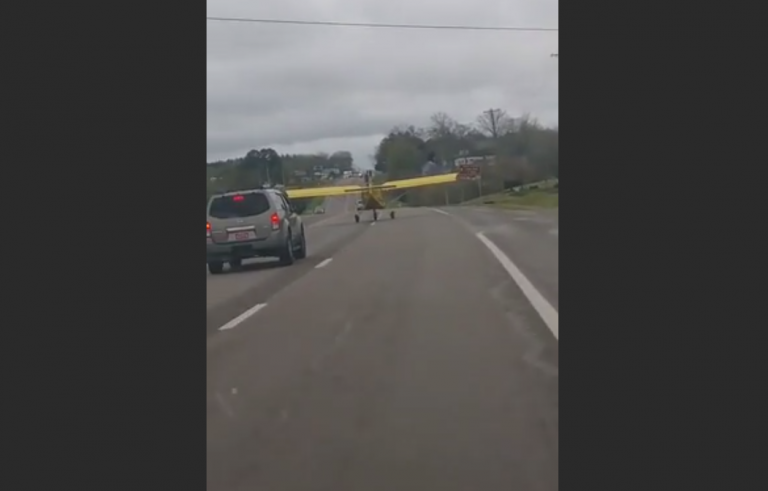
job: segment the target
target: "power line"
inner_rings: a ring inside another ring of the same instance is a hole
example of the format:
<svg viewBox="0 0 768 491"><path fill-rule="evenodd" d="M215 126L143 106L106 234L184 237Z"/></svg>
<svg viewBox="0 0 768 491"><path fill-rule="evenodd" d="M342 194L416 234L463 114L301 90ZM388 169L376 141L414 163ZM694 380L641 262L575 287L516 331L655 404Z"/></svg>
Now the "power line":
<svg viewBox="0 0 768 491"><path fill-rule="evenodd" d="M296 20L274 19L243 18L221 17L206 17L206 21L223 22L258 23L265 24L279 24L342 27L359 27L378 28L401 29L421 29L444 30L463 30L486 31L511 31L534 32L558 32L559 28L535 27L489 26L445 25L398 24L372 23L336 22L328 21L306 21Z"/></svg>

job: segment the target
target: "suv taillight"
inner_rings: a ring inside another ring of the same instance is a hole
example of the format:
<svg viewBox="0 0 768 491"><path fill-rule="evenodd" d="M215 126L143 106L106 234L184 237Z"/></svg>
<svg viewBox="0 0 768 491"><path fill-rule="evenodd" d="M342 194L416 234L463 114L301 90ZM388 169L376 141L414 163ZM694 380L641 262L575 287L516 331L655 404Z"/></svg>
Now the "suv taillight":
<svg viewBox="0 0 768 491"><path fill-rule="evenodd" d="M278 230L280 227L280 218L278 214L277 213L273 213L270 218L271 224L273 230Z"/></svg>
<svg viewBox="0 0 768 491"><path fill-rule="evenodd" d="M209 222L207 222L207 237L211 237L211 226Z"/></svg>

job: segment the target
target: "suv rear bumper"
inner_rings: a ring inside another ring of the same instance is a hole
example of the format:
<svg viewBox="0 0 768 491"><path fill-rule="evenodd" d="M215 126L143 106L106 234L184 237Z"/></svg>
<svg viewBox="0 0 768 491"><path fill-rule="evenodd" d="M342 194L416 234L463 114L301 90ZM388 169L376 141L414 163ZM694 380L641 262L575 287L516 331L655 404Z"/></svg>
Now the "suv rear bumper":
<svg viewBox="0 0 768 491"><path fill-rule="evenodd" d="M235 259L243 259L262 256L278 256L285 246L285 239L282 231L277 231L270 234L270 236L251 241L236 242L228 243L215 243L210 239L207 240L207 262L225 262Z"/></svg>

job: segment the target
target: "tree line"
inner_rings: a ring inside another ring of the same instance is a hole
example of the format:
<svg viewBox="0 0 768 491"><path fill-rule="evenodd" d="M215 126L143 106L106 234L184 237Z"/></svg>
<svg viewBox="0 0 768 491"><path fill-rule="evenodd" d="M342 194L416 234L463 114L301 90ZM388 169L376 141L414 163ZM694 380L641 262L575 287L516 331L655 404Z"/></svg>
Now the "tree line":
<svg viewBox="0 0 768 491"><path fill-rule="evenodd" d="M221 192L259 187L265 183L280 184L290 187L304 187L318 185L313 176L318 169L334 169L338 173L352 169L354 161L349 151L338 151L331 154L322 153L310 154L280 154L272 148L252 149L240 158L209 162L207 166L207 200L214 194ZM301 211L312 204L312 200L296 200L294 205Z"/></svg>
<svg viewBox="0 0 768 491"><path fill-rule="evenodd" d="M460 202L520 185L559 176L559 128L545 126L527 114L514 118L502 109L488 109L470 123L461 123L442 112L433 114L427 127L403 126L394 128L378 143L373 156L375 170L380 173L376 180L404 179L419 176L425 163L430 160L443 167L445 172L454 172L458 159L472 159L482 168L480 182L461 182L450 185L415 189L395 198L410 205L435 205ZM339 151L332 153L281 155L271 148L249 150L242 158L208 163L208 196L221 191L257 187L267 182L294 187L316 186L320 183L310 177L318 168L336 168L339 172L352 169L354 162L349 151ZM310 202L296 203L301 208L309 206Z"/></svg>
<svg viewBox="0 0 768 491"><path fill-rule="evenodd" d="M503 109L491 109L482 113L472 123L460 123L442 111L433 115L428 126L421 128L413 126L396 127L381 140L375 151L375 169L385 175L388 180L415 177L420 175L425 162L430 160L442 166L447 173L455 170L457 161L469 159L481 167L482 179L478 182L464 182L442 187L415 189L398 198L409 205L434 205L459 202L475 198L481 194L495 193L522 184L559 177L559 131L557 127L546 127L527 114L517 117L510 117Z"/></svg>
<svg viewBox="0 0 768 491"><path fill-rule="evenodd" d="M322 153L310 154L278 154L273 148L252 149L243 157L232 159L209 162L207 166L207 173L209 181L213 178L229 178L227 184L241 186L248 186L252 180L259 184L269 182L288 185L298 184L303 176L311 176L317 168L334 168L340 171L352 169L353 161L351 153L347 151L338 151L331 154Z"/></svg>

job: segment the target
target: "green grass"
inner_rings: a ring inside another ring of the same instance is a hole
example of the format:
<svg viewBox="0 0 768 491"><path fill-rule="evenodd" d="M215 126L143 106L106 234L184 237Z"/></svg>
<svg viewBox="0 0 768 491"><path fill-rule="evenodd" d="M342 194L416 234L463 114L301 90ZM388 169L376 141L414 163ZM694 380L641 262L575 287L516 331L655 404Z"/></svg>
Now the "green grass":
<svg viewBox="0 0 768 491"><path fill-rule="evenodd" d="M483 206L512 209L541 208L558 208L559 204L559 195L557 190L535 190L523 191L516 193L502 193L485 196L462 203L462 205Z"/></svg>

